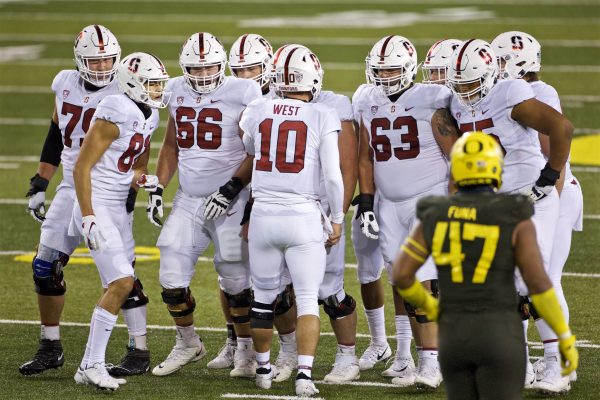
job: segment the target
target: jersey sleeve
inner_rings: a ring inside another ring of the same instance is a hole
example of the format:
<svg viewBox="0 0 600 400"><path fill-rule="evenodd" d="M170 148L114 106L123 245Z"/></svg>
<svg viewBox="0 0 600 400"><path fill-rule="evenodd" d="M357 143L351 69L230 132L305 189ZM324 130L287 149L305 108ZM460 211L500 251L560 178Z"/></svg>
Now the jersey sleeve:
<svg viewBox="0 0 600 400"><path fill-rule="evenodd" d="M171 116L171 117L175 118L176 103L176 99L177 97L175 79L178 79L176 78L170 78L165 86L165 92L170 92L171 94L169 101L168 107L168 111Z"/></svg>
<svg viewBox="0 0 600 400"><path fill-rule="evenodd" d="M355 92L352 97L352 103L353 115L355 122L356 120L359 125L361 123L362 117L362 103L361 105L362 94L366 85L362 84L364 85L359 86Z"/></svg>
<svg viewBox="0 0 600 400"><path fill-rule="evenodd" d="M534 215L534 207L533 203L528 199L530 198L520 194L515 195L510 195L508 198L511 200L507 202L508 206L508 210L507 210L517 223L521 221L526 220L530 218Z"/></svg>
<svg viewBox="0 0 600 400"><path fill-rule="evenodd" d="M451 90L447 87L442 85L430 85L436 88L437 90L434 97L433 104L434 108L436 109L450 108L451 103L452 99L452 94Z"/></svg>
<svg viewBox="0 0 600 400"><path fill-rule="evenodd" d="M120 135L122 131L123 133L122 126L126 123L127 119L125 115L122 111L124 108L121 102L119 97L115 96L107 96L99 103L97 107L92 120L102 119L113 123L119 127Z"/></svg>
<svg viewBox="0 0 600 400"><path fill-rule="evenodd" d="M260 106L264 104L264 99L260 98L251 102L242 113L240 121L239 126L245 134L253 135L255 130L258 123L257 118L257 110Z"/></svg>
<svg viewBox="0 0 600 400"><path fill-rule="evenodd" d="M348 97L343 95L336 95L336 110L341 121L354 121L354 114L353 110L352 105Z"/></svg>
<svg viewBox="0 0 600 400"><path fill-rule="evenodd" d="M243 99L243 105L247 106L248 105L255 100L258 99L262 98L262 94L261 89L258 83L253 80L246 80L249 84L244 94Z"/></svg>
<svg viewBox="0 0 600 400"><path fill-rule="evenodd" d="M325 136L332 133L339 133L341 130L341 124L340 119L336 118L337 114L331 111L334 111L329 107L324 106L320 111L321 115L321 137Z"/></svg>
<svg viewBox="0 0 600 400"><path fill-rule="evenodd" d="M436 196L427 196L422 198L417 201L416 210L416 215L419 220L423 221L427 221L433 217L437 210L441 209L444 205L445 201L442 200L447 198L446 197Z"/></svg>
<svg viewBox="0 0 600 400"><path fill-rule="evenodd" d="M535 98L535 94L528 83L522 79L515 79L510 81L510 85L507 87L506 96L506 104L509 109L531 98Z"/></svg>
<svg viewBox="0 0 600 400"><path fill-rule="evenodd" d="M326 134L321 138L321 142L319 148L319 157L322 170L327 197L329 203L331 214L331 222L341 224L344 218L343 209L343 200L344 190L342 177L339 162L339 157L338 142L337 138L330 134Z"/></svg>
<svg viewBox="0 0 600 400"><path fill-rule="evenodd" d="M549 85L545 84L540 92L536 93L536 97L539 101L543 102L553 108L558 112L562 113L562 107L561 109L560 99L557 92L555 88Z"/></svg>
<svg viewBox="0 0 600 400"><path fill-rule="evenodd" d="M55 77L51 85L51 88L54 93L57 93L58 90L65 78L69 72L69 70L61 70Z"/></svg>

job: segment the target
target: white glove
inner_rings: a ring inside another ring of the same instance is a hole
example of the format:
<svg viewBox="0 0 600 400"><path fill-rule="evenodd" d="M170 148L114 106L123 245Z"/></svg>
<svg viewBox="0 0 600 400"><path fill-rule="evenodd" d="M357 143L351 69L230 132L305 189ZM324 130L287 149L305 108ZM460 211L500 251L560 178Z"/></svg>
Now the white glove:
<svg viewBox="0 0 600 400"><path fill-rule="evenodd" d="M205 205L204 218L207 220L215 219L223 215L226 211L230 204L231 204L232 200L228 199L218 190L217 190L206 199Z"/></svg>
<svg viewBox="0 0 600 400"><path fill-rule="evenodd" d="M85 238L86 243L90 250L99 250L106 246L106 240L100 229L100 228L96 221L95 215L91 214L83 217L82 220L83 234Z"/></svg>
<svg viewBox="0 0 600 400"><path fill-rule="evenodd" d="M45 220L45 191L41 191L36 193L29 197L28 206L27 210L32 217L37 221L41 223Z"/></svg>
<svg viewBox="0 0 600 400"><path fill-rule="evenodd" d="M147 191L154 191L160 185L158 177L155 175L149 175L143 174L140 178L136 183L139 187L143 188Z"/></svg>
<svg viewBox="0 0 600 400"><path fill-rule="evenodd" d="M359 215L361 229L363 233L367 238L374 239L378 239L379 227L375 215L373 211L365 211Z"/></svg>
<svg viewBox="0 0 600 400"><path fill-rule="evenodd" d="M156 189L148 191L148 195L147 216L150 222L157 227L161 228L163 224L160 218L162 218L164 214L163 211L163 193L164 187L160 184L156 183Z"/></svg>
<svg viewBox="0 0 600 400"><path fill-rule="evenodd" d="M528 196L533 203L534 203L544 198L549 195L552 191L554 187L553 185L545 186L539 186L535 184L523 193L524 195Z"/></svg>

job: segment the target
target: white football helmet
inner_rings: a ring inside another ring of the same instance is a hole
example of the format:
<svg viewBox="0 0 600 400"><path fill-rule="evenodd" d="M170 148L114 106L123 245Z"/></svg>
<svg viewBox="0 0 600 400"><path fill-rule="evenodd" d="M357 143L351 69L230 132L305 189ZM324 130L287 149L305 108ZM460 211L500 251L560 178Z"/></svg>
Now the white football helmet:
<svg viewBox="0 0 600 400"><path fill-rule="evenodd" d="M497 57L500 70L500 79L517 79L522 77L529 72L539 72L541 67L541 45L534 37L526 33L518 31L510 31L498 35L491 43L493 49Z"/></svg>
<svg viewBox="0 0 600 400"><path fill-rule="evenodd" d="M411 85L415 79L418 66L417 61L417 53L415 48L411 42L406 38L398 35L392 35L383 38L376 43L371 50L366 58L366 75L367 83L376 85L387 96L398 93ZM381 77L379 76L380 70L395 70L400 69L398 75Z"/></svg>
<svg viewBox="0 0 600 400"><path fill-rule="evenodd" d="M134 101L146 104L154 108L165 108L168 104L171 93L165 92L164 88L169 78L164 66L160 59L151 54L141 52L137 52L126 56L120 64L117 73L119 86L122 91ZM155 84L160 85L160 90Z"/></svg>
<svg viewBox="0 0 600 400"><path fill-rule="evenodd" d="M268 41L258 34L244 34L237 39L232 46L229 55L229 68L232 75L237 77L237 69L261 66L261 73L252 79L258 82L261 87L265 86L269 81L269 71L268 71L273 54L272 48Z"/></svg>
<svg viewBox="0 0 600 400"><path fill-rule="evenodd" d="M113 79L115 75L120 61L121 49L117 40L110 30L101 25L88 25L76 36L74 44L74 56L76 65L82 79L97 87L103 87L109 84ZM111 70L107 71L95 71L89 68L89 61L112 58L113 62L113 66Z"/></svg>
<svg viewBox="0 0 600 400"><path fill-rule="evenodd" d="M471 39L466 41L453 52L447 78L448 84L457 97L460 102L468 106L475 107L489 92L496 83L498 76L498 67L495 55L490 45L485 41L478 39Z"/></svg>
<svg viewBox="0 0 600 400"><path fill-rule="evenodd" d="M310 49L301 45L294 44L290 45L286 45L279 49L273 59L273 65L275 78L274 89L279 95L283 92L310 92L314 99L318 97L321 91L324 73L320 62L315 54Z"/></svg>
<svg viewBox="0 0 600 400"><path fill-rule="evenodd" d="M428 84L445 84L446 82L447 72L450 62L451 57L455 49L459 47L462 43L462 41L455 39L443 39L433 44L427 53L425 60L421 66L423 77L422 82ZM434 73L437 73L436 79L432 79Z"/></svg>
<svg viewBox="0 0 600 400"><path fill-rule="evenodd" d="M179 59L179 63L182 69L186 82L192 90L200 94L205 94L213 92L223 84L225 76L225 66L227 58L225 49L219 40L214 36L207 32L199 32L192 35L187 39L182 48ZM209 76L196 76L190 73L190 68L194 67L199 68L217 66L219 71Z"/></svg>

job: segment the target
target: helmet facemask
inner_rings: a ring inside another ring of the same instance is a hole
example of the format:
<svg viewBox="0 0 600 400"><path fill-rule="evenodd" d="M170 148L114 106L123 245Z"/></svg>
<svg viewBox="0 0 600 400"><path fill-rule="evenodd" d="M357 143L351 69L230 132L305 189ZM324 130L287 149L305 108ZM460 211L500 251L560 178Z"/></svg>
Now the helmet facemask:
<svg viewBox="0 0 600 400"><path fill-rule="evenodd" d="M446 84L446 80L448 68L449 67L445 66L422 65L421 67L423 78L422 83L427 84L439 84L444 85Z"/></svg>
<svg viewBox="0 0 600 400"><path fill-rule="evenodd" d="M410 68L410 63L406 63L405 67L389 67L381 68L374 67L369 63L369 59L367 57L367 82L376 86L387 96L391 96L400 92L410 86L415 77L414 71L417 68ZM381 72L386 70L391 71L397 70L399 73L389 76L380 76Z"/></svg>
<svg viewBox="0 0 600 400"><path fill-rule="evenodd" d="M222 62L218 63L199 65L181 65L181 66L186 82L193 91L200 94L207 94L212 92L222 85L225 75L224 67L226 63ZM209 68L215 66L218 68L217 72L209 75L201 76L195 75L190 72L192 68Z"/></svg>

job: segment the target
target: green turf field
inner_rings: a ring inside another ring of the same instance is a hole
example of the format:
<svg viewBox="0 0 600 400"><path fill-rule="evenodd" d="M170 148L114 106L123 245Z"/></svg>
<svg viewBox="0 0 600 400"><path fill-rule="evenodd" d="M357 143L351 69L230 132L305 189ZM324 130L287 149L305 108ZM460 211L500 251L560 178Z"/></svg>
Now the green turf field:
<svg viewBox="0 0 600 400"><path fill-rule="evenodd" d="M576 125L575 141L584 139L572 156L574 161L583 160L589 165L574 165L574 171L583 188L585 201L584 232L574 234L571 256L566 267L563 286L570 305L572 328L581 342L579 378L567 397L574 399L598 399L600 353L600 298L598 294L600 245L600 135L600 108L600 3L594 0L501 0L482 5L470 0L238 0L194 0L155 1L112 0L20 1L0 0L0 218L1 224L0 247L0 398L12 399L67 398L99 398L95 388L75 386L73 376L84 349L92 309L102 290L94 264L70 263L65 273L69 288L61 332L67 361L63 369L24 379L18 372L18 366L35 352L39 335L38 316L29 260L39 238L39 224L24 212L26 205L24 195L35 170L54 104L49 85L57 71L74 67L72 49L73 39L83 26L94 23L106 25L119 39L124 55L134 51L153 52L165 62L172 77L181 74L177 62L180 45L193 32L208 31L221 38L227 49L240 34L250 32L261 33L275 47L291 42L306 44L318 55L325 68L325 88L349 95L364 81L364 56L380 37L393 33L408 37L416 45L421 62L429 46L441 38L480 38L490 41L496 34L509 30L523 30L535 35L543 47L542 78L559 91L565 115ZM220 398L227 393L245 396L263 394L283 396L294 394L293 383L275 384L270 392L259 391L251 381L229 379L227 371L206 370L205 364L219 351L225 337L223 320L218 303L216 274L210 262L201 261L192 288L198 303L195 322L208 349L207 358L164 379L148 375L134 378L110 396L123 399ZM137 271L151 299L148 309L149 339L153 366L164 359L175 342L170 319L160 298L157 253L153 248L159 231L146 221L143 193L138 199L134 234L139 248ZM444 399L444 391L426 392L392 387L380 374L384 366L363 373L355 386L319 386L322 398L369 399ZM332 364L336 346L327 317L323 315L322 337L316 358L315 379L322 379ZM107 354L107 362L117 362L123 353L127 335L126 328L115 329ZM359 304L359 334L356 351L361 354L368 345L366 320ZM354 268L346 269L346 290L361 302ZM386 311L388 335L394 334L391 293L387 293ZM163 129L158 129L150 169L154 171L157 145L162 141ZM165 201L171 201L176 184L172 183L166 192ZM353 264L355 255L348 246L346 261ZM58 175L48 190L47 198L52 198ZM542 354L539 345L531 351L534 357ZM540 341L532 328L529 340ZM525 398L538 398L536 393L526 393Z"/></svg>

